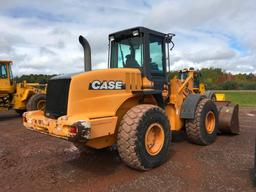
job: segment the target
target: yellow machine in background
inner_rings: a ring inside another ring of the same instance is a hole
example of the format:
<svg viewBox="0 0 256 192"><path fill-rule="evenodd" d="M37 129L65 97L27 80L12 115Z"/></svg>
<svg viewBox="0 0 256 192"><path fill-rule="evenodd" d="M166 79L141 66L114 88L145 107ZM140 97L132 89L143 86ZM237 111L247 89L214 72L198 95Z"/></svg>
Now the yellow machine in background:
<svg viewBox="0 0 256 192"><path fill-rule="evenodd" d="M219 101L225 101L226 99L225 94L221 93L217 93L215 94L216 96L216 100Z"/></svg>
<svg viewBox="0 0 256 192"><path fill-rule="evenodd" d="M193 70L195 69L193 68L188 68L190 69L185 68L185 69L179 71L179 73L178 77L181 81L185 81L186 78L190 75L193 80L193 92L196 93L203 94L207 96L207 98L208 98L214 101L225 101L225 94L221 93L217 93L214 91L210 90L206 90L206 85L202 82L201 81L201 75L200 71Z"/></svg>
<svg viewBox="0 0 256 192"><path fill-rule="evenodd" d="M206 88L205 84L200 81L201 80L200 77L201 75L199 71L194 70L194 68L188 68L190 69L185 68L185 69L179 71L178 76L178 77L181 81L185 81L188 77L189 75L193 82L193 92L196 93L204 94L206 90Z"/></svg>
<svg viewBox="0 0 256 192"><path fill-rule="evenodd" d="M29 111L34 110L43 110L45 106L45 100L46 86L45 84L33 83L26 83L25 81L21 83L18 83L14 82L12 73L11 64L12 66L12 61L0 61L0 109L1 111L5 111L10 109L14 109L17 113L22 114L24 111L29 110Z"/></svg>
<svg viewBox="0 0 256 192"><path fill-rule="evenodd" d="M80 36L79 40L84 49L85 72L74 74L54 77L48 82L46 107L44 111L24 112L23 119L24 126L32 130L47 134L73 142L77 146L98 149L104 148L116 144L121 158L127 165L136 169L145 170L158 166L164 162L168 154L171 140L171 132L185 130L190 142L201 145L208 145L214 142L219 132L239 133L238 114L238 106L227 103L214 102L203 94L195 93L193 81L194 74L190 73L182 80L175 77L168 82L167 71L169 60L169 46L175 47L172 41L174 34L166 34L142 27L138 27L117 32L109 35L109 69L91 71L91 51L89 43L84 37Z"/></svg>

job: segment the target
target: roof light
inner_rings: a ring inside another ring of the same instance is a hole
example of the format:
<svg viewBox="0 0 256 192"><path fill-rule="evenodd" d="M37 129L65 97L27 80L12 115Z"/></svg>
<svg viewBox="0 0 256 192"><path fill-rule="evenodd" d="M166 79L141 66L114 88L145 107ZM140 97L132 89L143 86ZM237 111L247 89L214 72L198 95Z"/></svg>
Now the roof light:
<svg viewBox="0 0 256 192"><path fill-rule="evenodd" d="M139 30L135 30L132 32L133 36L138 36L139 34Z"/></svg>
<svg viewBox="0 0 256 192"><path fill-rule="evenodd" d="M115 40L114 36L110 36L109 39L110 41L114 41Z"/></svg>

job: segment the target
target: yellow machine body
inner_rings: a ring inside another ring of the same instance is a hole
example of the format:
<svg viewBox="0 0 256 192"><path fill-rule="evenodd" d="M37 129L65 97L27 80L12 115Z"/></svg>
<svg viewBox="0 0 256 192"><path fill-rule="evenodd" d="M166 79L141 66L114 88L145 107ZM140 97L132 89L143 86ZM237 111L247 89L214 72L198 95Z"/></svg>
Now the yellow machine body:
<svg viewBox="0 0 256 192"><path fill-rule="evenodd" d="M141 76L141 72L137 69L106 69L104 70L97 70L79 74L72 77L70 87L67 114L56 119L46 118L43 111L38 111L26 112L24 115L24 125L28 128L57 137L59 137L67 140L72 136L69 130L74 124L80 121L85 122L85 126L90 127L90 136L85 144L86 145L95 148L102 148L110 146L116 142L116 134L119 123L124 114L132 107L142 103L145 104L151 104L158 105L152 94L142 100L140 93L143 90L152 91L153 82L151 82L146 78ZM166 112L170 120L171 129L177 131L182 129L184 122L180 117L181 107L186 95L190 94L193 88L193 76L191 73L187 79L183 82L175 77L170 82L171 91L163 90L162 97L170 97L170 101L166 107ZM116 79L125 82L125 89L121 90L89 90L90 83L94 81L96 76L98 81L106 81ZM137 92L139 94L133 94Z"/></svg>
<svg viewBox="0 0 256 192"><path fill-rule="evenodd" d="M11 94L14 93L15 89L15 87L12 81L12 75L11 66L12 62L10 61L2 61L0 60L1 71L0 78L0 95L2 96L7 94Z"/></svg>
<svg viewBox="0 0 256 192"><path fill-rule="evenodd" d="M60 76L52 79L48 82L47 92L46 111L31 111L23 114L23 123L26 128L84 145L90 147L98 149L110 146L117 142L118 131L121 126L122 119L127 115L129 110L133 109L142 104L152 104L149 106L154 106L166 116L168 126L167 130L178 131L184 129L185 119L194 119L195 109L198 103L202 98L208 101L215 106L215 104L204 95L205 90L205 86L202 84L195 85L195 72L191 70L187 72L186 77L180 78L175 77L168 82L166 73L167 69L166 58L169 58L166 48L172 41L173 34L165 34L142 27L137 27L109 35L110 45L110 54L109 69L97 70L91 71L91 65L90 58L91 56L89 43L86 39L80 36L79 40L84 48L85 60L85 72L78 74ZM134 120L139 110L130 114ZM126 124L138 123L127 120ZM124 128L130 131L131 127L128 126ZM193 98L187 104L188 98ZM158 126L158 130L162 130L161 126Z"/></svg>
<svg viewBox="0 0 256 192"><path fill-rule="evenodd" d="M0 61L1 70L0 83L0 109L1 111L5 111L10 109L21 110L26 110L26 105L30 97L35 94L40 93L45 94L46 92L46 87L45 85L41 85L38 83L28 83L25 81L21 83L16 83L13 79L11 67L12 63L12 61Z"/></svg>
<svg viewBox="0 0 256 192"><path fill-rule="evenodd" d="M217 101L225 101L226 99L226 98L224 93L217 93L215 94L216 96Z"/></svg>
<svg viewBox="0 0 256 192"><path fill-rule="evenodd" d="M13 93L12 106L12 108L15 109L24 110L26 109L26 105L30 97L35 94L45 94L46 92L46 87L41 85L38 83L28 83L25 81L21 83L16 83L16 88L15 86L16 91L14 95Z"/></svg>
<svg viewBox="0 0 256 192"><path fill-rule="evenodd" d="M179 71L179 78L182 82L186 80L188 76L192 76L193 78L193 89L192 89L194 93L198 93L202 94L205 93L206 89L206 88L205 84L200 81L200 77L201 75L199 71L194 70L194 68L188 68L190 69L185 68L185 69Z"/></svg>
<svg viewBox="0 0 256 192"><path fill-rule="evenodd" d="M192 68L186 69L186 68L180 71L179 72L179 76L182 82L189 74L192 75L193 75L193 91L194 93L205 94L206 92L206 86L205 84L201 82L200 77L201 76L200 71L196 71ZM220 93L214 92L215 97L216 101L225 101L225 95L224 93Z"/></svg>

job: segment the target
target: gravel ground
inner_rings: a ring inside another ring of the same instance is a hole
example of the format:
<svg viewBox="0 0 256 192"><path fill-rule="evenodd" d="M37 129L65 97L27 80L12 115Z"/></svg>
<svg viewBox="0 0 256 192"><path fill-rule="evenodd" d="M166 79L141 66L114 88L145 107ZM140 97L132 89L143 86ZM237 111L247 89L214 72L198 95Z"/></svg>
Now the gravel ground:
<svg viewBox="0 0 256 192"><path fill-rule="evenodd" d="M13 112L4 113L0 114L0 191L68 191L180 191L222 191L256 191L253 185L252 177L256 128L256 108L242 108L240 111L240 120L241 134L237 136L222 135L218 137L215 143L209 146L204 147L191 144L187 142L183 133L175 134L170 153L167 162L163 165L150 171L144 172L138 172L127 167L122 163L115 150L100 151L94 154L89 154L81 153L69 142L44 135L25 129L22 125L22 120Z"/></svg>

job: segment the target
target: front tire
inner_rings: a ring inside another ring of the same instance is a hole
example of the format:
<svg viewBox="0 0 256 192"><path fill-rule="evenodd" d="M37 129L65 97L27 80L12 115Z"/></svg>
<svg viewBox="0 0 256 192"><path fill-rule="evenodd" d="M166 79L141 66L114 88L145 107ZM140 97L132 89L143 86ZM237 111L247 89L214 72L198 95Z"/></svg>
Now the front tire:
<svg viewBox="0 0 256 192"><path fill-rule="evenodd" d="M214 91L206 91L205 94L208 99L210 99L215 102L216 100L217 102L217 98L216 95Z"/></svg>
<svg viewBox="0 0 256 192"><path fill-rule="evenodd" d="M196 110L194 119L191 120L187 120L185 125L186 127L186 131L188 139L191 142L200 145L208 145L214 142L217 136L218 128L218 113L217 108L215 104L212 100L205 98L198 103Z"/></svg>
<svg viewBox="0 0 256 192"><path fill-rule="evenodd" d="M125 115L122 120L118 131L117 140L117 148L120 156L123 161L129 166L136 169L141 170L147 170L158 166L162 164L166 158L168 154L169 150L170 139L170 130L169 121L164 111L160 108L153 105L144 104L133 107L129 110Z"/></svg>
<svg viewBox="0 0 256 192"><path fill-rule="evenodd" d="M33 95L32 95L28 101L26 108L27 108L27 111L41 110L44 111L46 103L46 95L44 94L35 94Z"/></svg>

